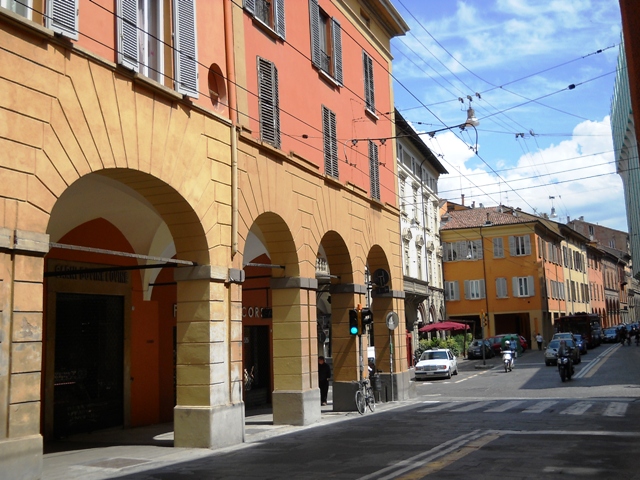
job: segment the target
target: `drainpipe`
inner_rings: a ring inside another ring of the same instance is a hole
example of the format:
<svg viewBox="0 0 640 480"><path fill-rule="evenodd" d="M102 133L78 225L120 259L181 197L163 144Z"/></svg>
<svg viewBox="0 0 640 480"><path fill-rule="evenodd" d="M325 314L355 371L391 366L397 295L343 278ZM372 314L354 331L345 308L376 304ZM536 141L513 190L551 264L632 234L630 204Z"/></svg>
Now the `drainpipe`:
<svg viewBox="0 0 640 480"><path fill-rule="evenodd" d="M224 8L225 50L227 77L227 86L229 114L232 124L230 140L231 142L231 186L232 194L231 237L231 259L235 256L238 251L238 166L237 162L238 158L238 128L239 114L237 109L236 86L234 51L233 46L234 44L232 10L232 0L224 0L223 6Z"/></svg>

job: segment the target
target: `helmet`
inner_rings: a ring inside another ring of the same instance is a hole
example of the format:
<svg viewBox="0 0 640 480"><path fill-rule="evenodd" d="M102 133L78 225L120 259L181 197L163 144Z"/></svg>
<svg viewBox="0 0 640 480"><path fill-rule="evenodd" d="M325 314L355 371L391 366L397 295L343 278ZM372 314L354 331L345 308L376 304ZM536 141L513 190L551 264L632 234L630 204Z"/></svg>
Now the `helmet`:
<svg viewBox="0 0 640 480"><path fill-rule="evenodd" d="M509 347L510 345L510 341L508 340L505 341L505 346Z"/></svg>

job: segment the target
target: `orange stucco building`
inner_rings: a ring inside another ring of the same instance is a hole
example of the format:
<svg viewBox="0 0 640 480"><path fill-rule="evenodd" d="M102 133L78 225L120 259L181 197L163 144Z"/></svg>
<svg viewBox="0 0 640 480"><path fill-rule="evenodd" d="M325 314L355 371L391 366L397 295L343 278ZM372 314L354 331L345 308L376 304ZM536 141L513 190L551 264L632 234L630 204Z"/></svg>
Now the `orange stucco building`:
<svg viewBox="0 0 640 480"><path fill-rule="evenodd" d="M347 333L348 309L369 303L374 315L374 340L386 384L394 383L395 399L410 395L403 331L394 331L394 373L389 368L390 337L384 318L393 311L404 317L392 104L390 38L407 32L407 26L388 0L250 1L169 0L157 1L32 0L26 7L10 0L0 11L0 285L0 468L14 478L40 478L44 441L98 428L173 422L175 446L213 448L243 442L245 402L271 401L275 423L306 425L315 422L321 414L317 384L318 326L316 320L319 281L331 297L331 340L334 375L334 409L353 409L353 381L359 377L358 341ZM388 291L368 298L369 273L382 269L389 273ZM255 363L253 392L248 399L245 369ZM316 273L319 260L325 266L322 277Z"/></svg>

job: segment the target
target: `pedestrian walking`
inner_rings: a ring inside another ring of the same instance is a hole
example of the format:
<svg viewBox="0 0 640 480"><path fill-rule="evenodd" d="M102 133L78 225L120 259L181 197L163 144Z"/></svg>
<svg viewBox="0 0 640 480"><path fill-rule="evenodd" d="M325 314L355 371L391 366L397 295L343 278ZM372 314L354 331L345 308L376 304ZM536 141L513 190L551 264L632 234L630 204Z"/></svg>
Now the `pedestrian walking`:
<svg viewBox="0 0 640 480"><path fill-rule="evenodd" d="M318 377L319 385L321 396L321 405L327 405L327 401L329 385L329 380L331 377L331 369L329 365L325 362L324 356L319 356L318 361Z"/></svg>
<svg viewBox="0 0 640 480"><path fill-rule="evenodd" d="M539 333L537 333L536 337L536 341L538 346L538 350L542 350L543 338L541 334Z"/></svg>

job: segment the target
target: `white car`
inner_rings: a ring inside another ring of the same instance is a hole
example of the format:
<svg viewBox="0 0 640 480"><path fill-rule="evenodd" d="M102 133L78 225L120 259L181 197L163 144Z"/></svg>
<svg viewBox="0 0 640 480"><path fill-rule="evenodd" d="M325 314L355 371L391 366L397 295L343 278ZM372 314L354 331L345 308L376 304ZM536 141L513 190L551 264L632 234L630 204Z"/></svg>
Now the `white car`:
<svg viewBox="0 0 640 480"><path fill-rule="evenodd" d="M436 378L440 377L451 378L452 375L458 375L457 359L450 349L434 349L424 351L415 367L415 376L416 380L428 378Z"/></svg>

